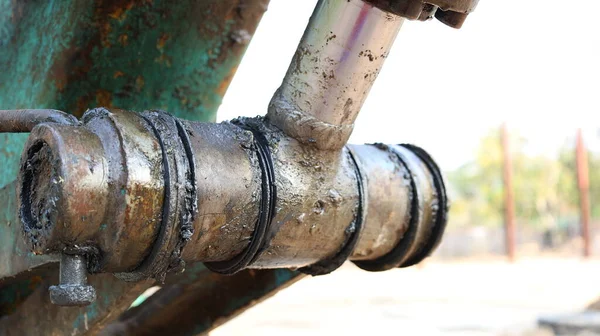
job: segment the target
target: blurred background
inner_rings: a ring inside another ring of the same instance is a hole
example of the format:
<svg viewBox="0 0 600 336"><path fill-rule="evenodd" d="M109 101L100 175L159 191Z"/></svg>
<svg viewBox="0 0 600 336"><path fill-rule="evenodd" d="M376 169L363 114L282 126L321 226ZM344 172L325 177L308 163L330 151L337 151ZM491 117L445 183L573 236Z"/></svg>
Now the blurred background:
<svg viewBox="0 0 600 336"><path fill-rule="evenodd" d="M600 72L600 22L592 16L600 11L599 0L483 0L461 30L450 29L437 22L406 22L359 116L351 142L415 143L431 153L445 172L452 203L446 236L434 256L417 268L374 274L356 271L350 264L329 277L305 279L214 332L218 335L237 334L361 334L372 331L381 334L436 335L546 335L536 328L538 318L582 311L600 295L600 115L598 111ZM317 0L292 1L272 0L263 18L219 110L218 119L227 120L242 115L265 114L271 95L279 86ZM579 132L587 159L590 204L589 237L591 258L583 258L581 200L577 176L576 145ZM506 255L507 248L503 162L511 158L514 212L515 250L513 263Z"/></svg>

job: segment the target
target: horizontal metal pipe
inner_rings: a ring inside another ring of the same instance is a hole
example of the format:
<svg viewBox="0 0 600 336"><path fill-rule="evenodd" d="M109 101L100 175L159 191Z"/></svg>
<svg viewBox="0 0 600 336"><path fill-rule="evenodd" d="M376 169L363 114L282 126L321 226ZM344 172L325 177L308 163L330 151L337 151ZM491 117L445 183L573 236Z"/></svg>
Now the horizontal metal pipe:
<svg viewBox="0 0 600 336"><path fill-rule="evenodd" d="M393 249L401 240L409 226L411 203L412 198L409 171L398 160L394 155L376 146L368 145L350 145L349 147L357 159L363 171L364 177L367 181L366 186L367 197L366 221L361 238L351 257L352 260L369 260L381 257Z"/></svg>
<svg viewBox="0 0 600 336"><path fill-rule="evenodd" d="M24 153L20 183L21 220L32 249L39 253L67 251L88 255L94 271L115 272L128 281L150 276L161 277L169 270L179 267L181 260L209 262L210 268L225 274L245 268L306 267L329 262L309 272L319 274L339 266L339 258L355 260L365 269L380 270L401 265L428 251L429 242L438 236L440 213L445 213L445 195L441 191L439 174L430 161L407 147L376 145L350 146L340 151L322 151L287 136L280 130L261 119L244 119L218 124L186 122L158 112L145 112L140 115L126 111L98 109L85 114L82 127L43 124L33 130Z"/></svg>
<svg viewBox="0 0 600 336"><path fill-rule="evenodd" d="M345 145L353 129L354 122L386 58L404 20L403 18L383 11L361 0L321 0L316 7L282 84L272 99L267 117L273 123L289 135L305 143L311 143L322 149L339 149Z"/></svg>
<svg viewBox="0 0 600 336"><path fill-rule="evenodd" d="M185 122L185 128L189 132L191 144L195 153L195 159L198 194L198 213L194 221L194 234L184 250L183 258L189 260L199 260L207 262L228 260L241 253L248 246L258 218L261 184L261 176L257 155L253 148L253 134L230 123L213 124L207 123Z"/></svg>
<svg viewBox="0 0 600 336"><path fill-rule="evenodd" d="M41 123L48 122L69 125L76 125L79 121L73 116L61 111L48 109L23 109L21 110L0 110L0 118L2 121L0 124L0 133L18 133L29 132L37 125Z"/></svg>
<svg viewBox="0 0 600 336"><path fill-rule="evenodd" d="M19 211L24 230L33 251L39 254L71 248L98 257L95 267L112 271L124 271L134 269L150 252L161 225L161 217L164 201L165 181L162 172L162 158L159 141L153 136L151 128L145 120L132 113L114 113L100 109L86 115L84 127L45 123L33 129L23 152L19 177L18 197L20 201Z"/></svg>

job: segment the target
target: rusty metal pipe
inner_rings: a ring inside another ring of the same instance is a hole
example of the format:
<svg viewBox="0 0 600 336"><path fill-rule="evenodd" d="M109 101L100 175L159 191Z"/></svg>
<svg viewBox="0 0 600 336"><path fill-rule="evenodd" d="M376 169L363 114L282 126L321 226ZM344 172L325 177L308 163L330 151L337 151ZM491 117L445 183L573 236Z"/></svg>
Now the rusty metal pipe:
<svg viewBox="0 0 600 336"><path fill-rule="evenodd" d="M350 146L339 151L321 151L287 136L279 129L261 119L243 119L217 124L182 121L161 112L151 111L140 114L116 110L95 109L87 113L80 127L46 123L33 129L23 155L19 189L20 211L24 231L33 251L40 253L63 252L86 255L91 272L112 272L126 280L137 280L153 276L161 279L167 271L181 268L183 261L202 261L218 272L228 273L247 268L308 267L307 272L320 274L348 259L354 260L364 269L381 270L404 265L427 255L435 245L445 222L445 194L439 171L429 158L408 147L376 145ZM270 170L273 179L265 180L265 170ZM272 161L269 167L262 164L263 160Z"/></svg>
<svg viewBox="0 0 600 336"><path fill-rule="evenodd" d="M272 98L267 116L271 122L283 130L286 134L305 143L311 143L322 149L339 149L345 145L353 129L354 122L377 76L404 21L402 17L389 13L361 0L320 0L316 7L281 86Z"/></svg>
<svg viewBox="0 0 600 336"><path fill-rule="evenodd" d="M446 223L447 204L444 184L438 167L424 150L410 145L381 145L345 146L361 107L403 22L403 18L385 12L361 0L320 0L283 83L271 101L267 118L242 118L219 124L200 123L181 120L161 111L133 112L100 108L86 112L80 123L60 114L6 112L3 117L10 122L4 131L32 131L22 156L18 193L23 231L31 249L36 253L63 253L63 260L79 260L79 272L84 261L89 272L109 272L126 281L137 281L151 277L162 281L168 272L183 270L186 261L203 262L210 269L221 274L231 274L247 268L294 268L312 275L328 274L348 259L369 272L413 265L429 255L438 244ZM63 304L75 305L88 302L90 298L64 296L64 291L55 293Z"/></svg>
<svg viewBox="0 0 600 336"><path fill-rule="evenodd" d="M36 125L47 122L69 125L76 125L78 122L77 118L62 111L49 109L24 109L20 110L0 110L0 118L2 121L0 124L0 133L17 133L30 132Z"/></svg>

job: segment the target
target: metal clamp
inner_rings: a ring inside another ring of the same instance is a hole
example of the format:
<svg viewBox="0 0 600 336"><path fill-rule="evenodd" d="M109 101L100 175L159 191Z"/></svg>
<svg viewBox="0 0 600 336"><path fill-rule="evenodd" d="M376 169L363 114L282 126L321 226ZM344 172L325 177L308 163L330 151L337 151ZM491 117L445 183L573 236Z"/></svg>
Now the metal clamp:
<svg viewBox="0 0 600 336"><path fill-rule="evenodd" d="M212 271L221 274L230 275L240 271L248 266L258 258L268 245L271 237L270 229L274 214L277 197L277 191L275 183L275 178L274 167L268 143L263 134L259 131L257 126L252 124L252 120L248 119L241 119L234 123L239 127L251 131L254 137L254 144L257 150L261 172L262 181L261 186L261 196L259 217L250 241L250 243L244 251L234 258L226 261L205 263L205 266Z"/></svg>

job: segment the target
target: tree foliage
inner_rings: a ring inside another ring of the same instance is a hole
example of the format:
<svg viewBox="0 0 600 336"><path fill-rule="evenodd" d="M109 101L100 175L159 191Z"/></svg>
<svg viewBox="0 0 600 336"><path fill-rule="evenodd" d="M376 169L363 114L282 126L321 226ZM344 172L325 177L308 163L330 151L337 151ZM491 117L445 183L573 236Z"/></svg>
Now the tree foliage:
<svg viewBox="0 0 600 336"><path fill-rule="evenodd" d="M574 145L570 144L563 147L558 158L553 158L540 155L528 155L525 151L526 140L512 133L510 146L513 157L513 185L516 216L519 223L541 227L553 227L567 220L578 220L579 199L577 187ZM495 130L482 139L474 160L447 174L449 185L449 192L452 199L451 218L453 225L498 225L502 223L504 210L503 177L503 157L499 131ZM594 200L600 200L600 156L589 153L590 177L590 191L592 203L593 217L600 217L600 207L594 206Z"/></svg>

